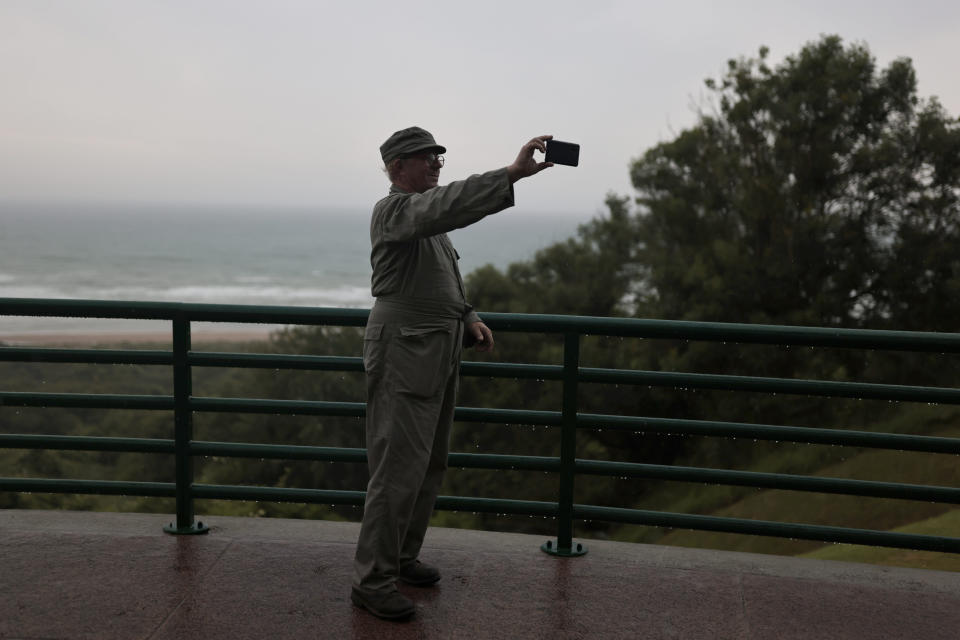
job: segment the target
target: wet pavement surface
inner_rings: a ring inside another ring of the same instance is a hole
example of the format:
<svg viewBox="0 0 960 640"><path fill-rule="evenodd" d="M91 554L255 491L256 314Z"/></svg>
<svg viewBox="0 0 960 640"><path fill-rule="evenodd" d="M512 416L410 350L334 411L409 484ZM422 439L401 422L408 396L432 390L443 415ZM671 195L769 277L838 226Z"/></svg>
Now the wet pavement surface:
<svg viewBox="0 0 960 640"><path fill-rule="evenodd" d="M894 638L931 640L960 638L960 574L772 556L585 540L590 553L578 558L555 558L540 551L540 536L431 528L421 558L440 567L444 578L433 588L400 587L418 606L410 622L383 622L350 603L351 562L358 528L356 523L223 517L197 517L212 528L206 536L170 536L161 531L171 516L81 512L0 510L0 639L99 639L246 638L444 639L689 638L695 639Z"/></svg>

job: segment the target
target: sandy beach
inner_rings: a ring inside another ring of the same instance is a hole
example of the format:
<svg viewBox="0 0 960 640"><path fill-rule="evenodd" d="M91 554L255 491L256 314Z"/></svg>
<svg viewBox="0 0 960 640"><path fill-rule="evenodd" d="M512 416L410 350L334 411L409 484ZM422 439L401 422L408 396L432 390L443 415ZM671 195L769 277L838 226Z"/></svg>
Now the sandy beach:
<svg viewBox="0 0 960 640"><path fill-rule="evenodd" d="M134 345L172 345L172 337L170 332L155 331L141 332L75 332L0 334L0 345L11 346L71 347L90 347L115 346L127 344ZM192 346L206 344L248 342L266 342L271 332L276 331L273 327L252 325L249 329L216 330L194 329L191 334Z"/></svg>

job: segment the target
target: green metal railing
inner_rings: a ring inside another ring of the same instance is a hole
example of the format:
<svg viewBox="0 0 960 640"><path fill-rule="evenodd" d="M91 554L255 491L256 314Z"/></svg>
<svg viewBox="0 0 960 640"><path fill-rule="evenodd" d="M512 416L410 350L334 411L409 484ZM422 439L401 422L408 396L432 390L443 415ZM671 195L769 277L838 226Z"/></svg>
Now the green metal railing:
<svg viewBox="0 0 960 640"><path fill-rule="evenodd" d="M575 457L578 430L598 428L679 435L699 435L954 454L960 454L960 439L822 428L582 413L578 412L578 383L656 386L960 404L960 389L932 387L593 368L579 366L580 340L585 335L947 353L960 353L960 334L944 334L569 316L484 313L484 321L495 331L531 332L563 335L564 347L561 365L463 362L462 375L557 380L563 384L562 406L552 411L458 407L455 420L555 426L560 428L560 457L450 453L450 466L489 469L510 469L559 473L557 502L454 496L440 496L436 508L491 513L556 517L558 537L543 544L544 551L566 557L587 552L582 544L573 542L573 521L590 520L960 553L960 538L574 504L574 488L577 475L641 478L960 504L960 488L580 459ZM0 315L146 319L172 322L172 351L0 347L1 361L166 365L173 367L174 395L126 395L0 391L0 407L66 407L173 411L174 439L61 436L0 433L0 448L136 452L174 455L175 482L132 482L0 477L0 491L175 497L176 521L164 529L177 534L206 533L207 527L194 518L195 499L216 499L362 505L365 492L202 484L194 482L193 461L198 455L366 463L365 449L198 441L193 439L193 414L199 412L232 412L363 417L364 403L193 397L191 370L196 366L363 371L361 357L342 357L198 352L191 349L191 324L197 322L264 323L302 325L364 326L368 310L347 309L0 298Z"/></svg>

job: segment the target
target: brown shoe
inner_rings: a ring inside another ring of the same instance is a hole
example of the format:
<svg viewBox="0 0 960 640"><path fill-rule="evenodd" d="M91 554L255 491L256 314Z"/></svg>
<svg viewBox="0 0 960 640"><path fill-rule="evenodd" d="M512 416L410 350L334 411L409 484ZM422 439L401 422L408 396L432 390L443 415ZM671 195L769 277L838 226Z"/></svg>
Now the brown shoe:
<svg viewBox="0 0 960 640"><path fill-rule="evenodd" d="M398 578L405 583L413 586L424 587L432 585L439 581L441 577L439 570L432 566L421 562L417 560L399 569Z"/></svg>
<svg viewBox="0 0 960 640"><path fill-rule="evenodd" d="M411 617L415 612L415 606L413 602L395 590L379 594L365 594L353 588L351 594L351 600L357 606L368 611L379 618L390 620L401 620Z"/></svg>

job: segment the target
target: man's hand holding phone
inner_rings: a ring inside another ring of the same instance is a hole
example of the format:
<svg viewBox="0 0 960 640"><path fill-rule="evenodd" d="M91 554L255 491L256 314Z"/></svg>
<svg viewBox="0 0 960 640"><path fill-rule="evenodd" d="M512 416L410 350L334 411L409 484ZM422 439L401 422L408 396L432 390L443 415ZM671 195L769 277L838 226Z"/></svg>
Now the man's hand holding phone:
<svg viewBox="0 0 960 640"><path fill-rule="evenodd" d="M539 136L531 140L523 146L512 164L507 167L508 174L511 184L522 178L531 176L554 165L550 162L537 162L534 158L534 152L539 151L545 153L546 149L545 143L552 138L552 135Z"/></svg>
<svg viewBox="0 0 960 640"><path fill-rule="evenodd" d="M554 141L552 135L543 135L532 139L522 147L515 161L507 167L508 174L511 184L522 178L531 176L556 164L562 164L570 166L577 166L579 158L579 145L574 143ZM546 154L543 162L537 162L534 158L535 150Z"/></svg>

